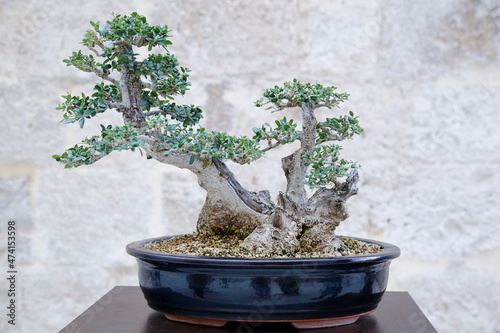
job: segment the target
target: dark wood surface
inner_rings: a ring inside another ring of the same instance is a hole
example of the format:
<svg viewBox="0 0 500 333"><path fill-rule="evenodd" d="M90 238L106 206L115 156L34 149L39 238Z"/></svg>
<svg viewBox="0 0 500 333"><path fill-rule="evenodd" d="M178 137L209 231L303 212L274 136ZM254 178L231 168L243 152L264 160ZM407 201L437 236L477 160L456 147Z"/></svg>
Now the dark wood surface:
<svg viewBox="0 0 500 333"><path fill-rule="evenodd" d="M192 333L259 332L288 332L299 331L288 323L242 323L230 322L222 328L216 328L193 325L169 321L160 313L156 312L148 307L139 287L123 286L116 286L93 305L60 331L60 333L153 333L181 332ZM386 292L379 306L373 313L360 317L356 323L350 325L314 330L303 330L309 332L315 331L325 333L428 333L437 332L407 292Z"/></svg>

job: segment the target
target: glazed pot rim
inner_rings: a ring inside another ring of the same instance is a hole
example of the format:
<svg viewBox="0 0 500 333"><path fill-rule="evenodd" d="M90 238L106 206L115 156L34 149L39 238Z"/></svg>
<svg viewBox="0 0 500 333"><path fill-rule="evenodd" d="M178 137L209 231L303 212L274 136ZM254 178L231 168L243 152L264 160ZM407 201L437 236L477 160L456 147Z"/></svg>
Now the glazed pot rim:
<svg viewBox="0 0 500 333"><path fill-rule="evenodd" d="M142 260L148 261L189 264L198 264L218 266L222 265L227 266L256 266L307 265L358 264L367 263L384 262L396 258L400 256L400 249L395 245L374 240L355 237L349 237L356 240L379 245L383 247L382 251L378 253L370 254L335 257L301 258L252 258L230 257L211 257L187 255L175 254L146 249L144 245L153 241L159 241L184 235L171 235L146 239L130 243L125 247L128 254ZM338 235L337 238L346 237Z"/></svg>

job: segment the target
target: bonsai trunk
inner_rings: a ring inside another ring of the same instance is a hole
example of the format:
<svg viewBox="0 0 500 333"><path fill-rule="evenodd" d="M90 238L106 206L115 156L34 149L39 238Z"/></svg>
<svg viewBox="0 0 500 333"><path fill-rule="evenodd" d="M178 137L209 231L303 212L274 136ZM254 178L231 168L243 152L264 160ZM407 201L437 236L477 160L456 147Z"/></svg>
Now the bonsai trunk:
<svg viewBox="0 0 500 333"><path fill-rule="evenodd" d="M269 221L259 227L243 242L243 246L252 251L275 253L294 253L300 248L306 251L324 253L333 252L343 245L335 237L334 231L338 224L349 216L344 202L351 196L357 193L356 185L359 177L355 170L344 183L332 189L322 188L315 193L312 197L308 198L303 179L307 169L305 154L312 153L316 142L316 132L318 123L314 115L311 105L303 102L302 107L303 129L300 137L301 147L294 153L282 159L282 165L287 181L287 188L286 193L280 192L278 196L278 204Z"/></svg>
<svg viewBox="0 0 500 333"><path fill-rule="evenodd" d="M204 234L212 234L235 235L241 238L246 237L259 226L267 222L273 209L268 192L264 191L258 194L246 191L236 180L224 164L215 158L211 159L198 158L190 165L190 155L176 152L165 155L162 147L153 143L145 146L149 155L161 162L189 170L197 176L199 185L207 192L206 200L197 220L197 231Z"/></svg>

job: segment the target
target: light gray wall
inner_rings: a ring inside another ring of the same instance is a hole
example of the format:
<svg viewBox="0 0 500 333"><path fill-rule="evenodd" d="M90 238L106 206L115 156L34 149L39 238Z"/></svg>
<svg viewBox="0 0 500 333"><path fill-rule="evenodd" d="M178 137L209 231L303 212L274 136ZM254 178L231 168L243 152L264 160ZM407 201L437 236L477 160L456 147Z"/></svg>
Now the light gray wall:
<svg viewBox="0 0 500 333"><path fill-rule="evenodd" d="M94 165L67 171L50 157L98 130L98 121L89 122L83 131L76 126L57 124L62 115L54 109L66 91L88 91L95 78L60 62L78 47L89 20L108 20L111 12L124 13L139 11L153 24L167 24L173 31L173 51L182 64L192 69L192 89L181 102L201 105L205 110L204 124L211 129L226 130L235 134L251 134L251 128L283 115L270 115L252 105L263 89L293 78L336 86L352 95L344 109L358 113L366 135L346 145L344 156L360 161L363 169L359 195L350 200L351 218L340 228L339 233L374 238L400 245L403 255L393 263L389 290L408 290L439 332L500 332L499 203L500 131L500 8L497 1L273 1L269 0L167 1L39 1L0 1L0 111L0 175L1 267L6 267L6 222L15 219L18 229L18 325L6 332L56 332L115 285L137 285L135 261L123 251L128 242L149 237L192 231L205 196L191 174L141 158L138 153L115 153ZM283 183L278 162L283 152L274 153L252 166L234 168L245 186L253 190L270 189L274 195ZM0 284L0 330L5 333L7 300L4 281ZM105 124L120 120L116 115L106 114L98 118ZM416 332L426 331L415 320Z"/></svg>

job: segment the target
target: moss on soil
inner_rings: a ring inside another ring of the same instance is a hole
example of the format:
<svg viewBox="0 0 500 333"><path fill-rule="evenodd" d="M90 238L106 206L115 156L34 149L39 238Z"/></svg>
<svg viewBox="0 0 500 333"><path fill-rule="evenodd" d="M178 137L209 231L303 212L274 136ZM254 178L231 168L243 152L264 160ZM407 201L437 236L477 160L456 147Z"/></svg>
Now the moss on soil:
<svg viewBox="0 0 500 333"><path fill-rule="evenodd" d="M147 249L174 254L213 257L230 257L253 258L306 258L346 256L376 253L383 251L381 247L375 244L358 241L352 238L344 237L341 240L344 245L339 251L324 253L307 253L299 251L293 254L287 253L283 250L278 253L271 254L264 254L252 253L241 246L242 240L235 236L211 235L210 236L194 233L161 241L151 242L145 245Z"/></svg>

